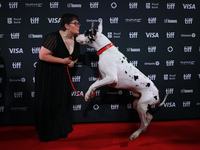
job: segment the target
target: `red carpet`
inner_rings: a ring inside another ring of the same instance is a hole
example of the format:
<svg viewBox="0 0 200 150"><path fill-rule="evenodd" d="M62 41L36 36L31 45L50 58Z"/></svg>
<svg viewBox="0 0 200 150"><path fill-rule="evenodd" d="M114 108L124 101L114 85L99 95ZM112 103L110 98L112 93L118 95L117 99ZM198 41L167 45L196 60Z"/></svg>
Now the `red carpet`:
<svg viewBox="0 0 200 150"><path fill-rule="evenodd" d="M129 137L133 131L134 131L139 127L140 123L101 123L79 124L73 124L74 131L70 134L68 138L45 143L43 142L39 142L38 136L33 126L0 126L0 150L130 150L128 149L137 150L155 150L159 149L166 150L195 150L200 149L200 120L187 120L185 121L173 121L155 122L151 122L151 123L146 132L141 134L137 139L133 141L129 141Z"/></svg>

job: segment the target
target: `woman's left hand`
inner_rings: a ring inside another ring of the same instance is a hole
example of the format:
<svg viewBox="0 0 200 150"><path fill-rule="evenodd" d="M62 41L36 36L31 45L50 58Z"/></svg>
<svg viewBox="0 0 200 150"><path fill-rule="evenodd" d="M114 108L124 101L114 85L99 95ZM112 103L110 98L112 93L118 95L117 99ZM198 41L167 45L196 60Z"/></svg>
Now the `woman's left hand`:
<svg viewBox="0 0 200 150"><path fill-rule="evenodd" d="M68 65L69 68L72 68L75 64L74 60L73 62L72 60Z"/></svg>

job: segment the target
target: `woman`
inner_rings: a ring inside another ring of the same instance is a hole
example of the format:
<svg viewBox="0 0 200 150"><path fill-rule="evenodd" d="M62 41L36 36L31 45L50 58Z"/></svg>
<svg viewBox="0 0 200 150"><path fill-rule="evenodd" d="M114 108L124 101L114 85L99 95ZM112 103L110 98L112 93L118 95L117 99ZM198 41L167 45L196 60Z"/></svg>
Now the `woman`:
<svg viewBox="0 0 200 150"><path fill-rule="evenodd" d="M70 98L71 92L71 86L67 72L66 68L63 66L68 66L70 73L73 73L73 67L78 60L80 50L80 46L75 39L75 35L79 34L79 27L80 29L79 19L77 15L67 13L62 16L60 23L62 29L56 32L53 32L47 35L44 40L39 54L39 59L36 67L35 82L35 126L37 131L39 135L40 141L45 142L67 137L69 133L73 131L71 120L71 102Z"/></svg>

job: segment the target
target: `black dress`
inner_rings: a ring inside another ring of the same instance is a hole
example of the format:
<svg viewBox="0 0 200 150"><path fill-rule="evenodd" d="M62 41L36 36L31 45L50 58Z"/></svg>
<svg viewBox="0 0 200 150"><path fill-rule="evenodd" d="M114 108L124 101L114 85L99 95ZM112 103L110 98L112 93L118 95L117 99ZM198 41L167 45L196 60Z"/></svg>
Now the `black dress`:
<svg viewBox="0 0 200 150"><path fill-rule="evenodd" d="M35 126L37 131L39 135L40 140L45 142L67 137L68 133L72 132L73 128L72 129L71 114L72 109L71 100L71 86L67 72L66 68L62 64L58 64L48 63L39 59L36 67L35 78ZM59 31L48 34L46 37L42 45L42 46L53 52L53 56L63 58L71 56L73 61L78 58L80 50L80 45L74 39L74 52L70 55L63 41ZM75 69L74 67L69 69L72 74Z"/></svg>

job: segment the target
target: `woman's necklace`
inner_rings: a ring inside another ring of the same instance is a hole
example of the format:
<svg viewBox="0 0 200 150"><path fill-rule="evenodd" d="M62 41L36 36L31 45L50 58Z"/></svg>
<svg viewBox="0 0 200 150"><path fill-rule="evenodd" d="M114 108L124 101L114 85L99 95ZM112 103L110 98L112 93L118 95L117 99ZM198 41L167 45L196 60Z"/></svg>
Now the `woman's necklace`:
<svg viewBox="0 0 200 150"><path fill-rule="evenodd" d="M69 51L71 52L73 50L72 45L72 40L70 40L68 39L66 34L64 33L66 32L63 32L63 36L64 36L66 41L67 41L68 44L69 42Z"/></svg>

